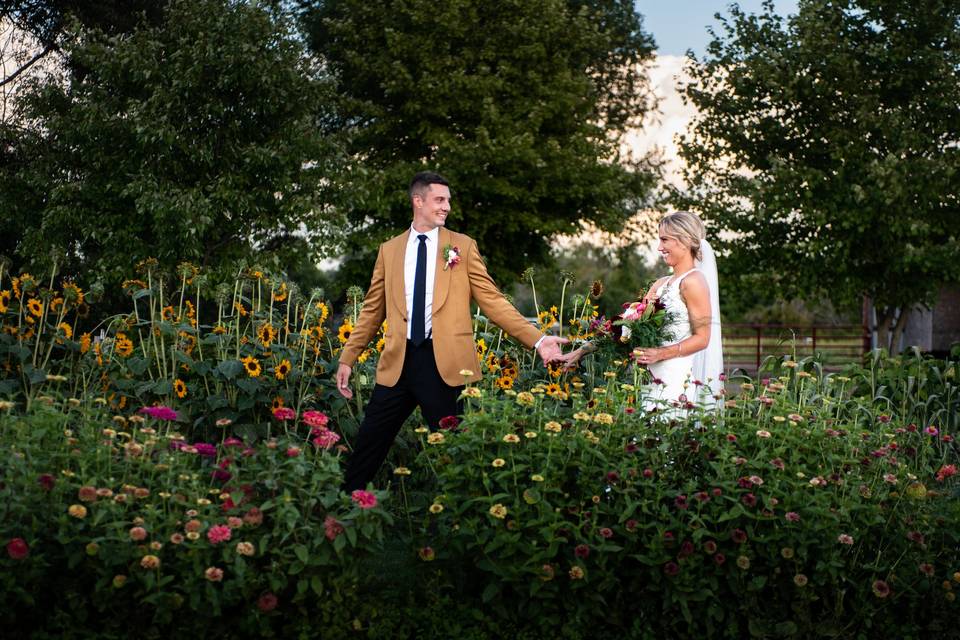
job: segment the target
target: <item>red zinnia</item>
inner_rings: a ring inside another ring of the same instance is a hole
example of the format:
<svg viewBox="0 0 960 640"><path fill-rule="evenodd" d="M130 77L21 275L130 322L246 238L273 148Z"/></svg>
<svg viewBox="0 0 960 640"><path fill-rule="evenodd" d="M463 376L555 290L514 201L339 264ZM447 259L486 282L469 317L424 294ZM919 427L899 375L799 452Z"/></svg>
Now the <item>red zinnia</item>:
<svg viewBox="0 0 960 640"><path fill-rule="evenodd" d="M574 553L576 557L584 559L590 556L590 549L588 545L584 544L580 544L575 547Z"/></svg>
<svg viewBox="0 0 960 640"><path fill-rule="evenodd" d="M678 574L680 569L678 564L672 561L667 563L663 566L663 570L666 575L672 577Z"/></svg>
<svg viewBox="0 0 960 640"><path fill-rule="evenodd" d="M25 558L29 555L30 549L26 541L22 538L17 537L10 540L6 546L9 557L15 560L20 560Z"/></svg>
<svg viewBox="0 0 960 640"><path fill-rule="evenodd" d="M740 529L734 529L730 535L732 541L738 544L744 544L747 540L747 533Z"/></svg>
<svg viewBox="0 0 960 640"><path fill-rule="evenodd" d="M266 613L275 609L278 604L278 598L272 593L265 593L258 599L257 604L260 611Z"/></svg>
<svg viewBox="0 0 960 640"><path fill-rule="evenodd" d="M459 424L459 419L455 416L447 416L440 419L439 424L440 429L445 430L452 430L456 428Z"/></svg>

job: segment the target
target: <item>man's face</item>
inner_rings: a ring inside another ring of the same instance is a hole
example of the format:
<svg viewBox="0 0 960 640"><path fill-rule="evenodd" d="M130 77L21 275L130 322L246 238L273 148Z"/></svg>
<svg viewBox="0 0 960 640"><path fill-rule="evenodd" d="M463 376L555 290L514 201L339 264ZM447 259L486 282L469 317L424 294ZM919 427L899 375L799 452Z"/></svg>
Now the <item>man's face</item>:
<svg viewBox="0 0 960 640"><path fill-rule="evenodd" d="M431 184L423 196L414 195L412 199L414 212L413 225L416 230L426 232L445 225L445 221L450 211L450 192L448 186L436 184Z"/></svg>

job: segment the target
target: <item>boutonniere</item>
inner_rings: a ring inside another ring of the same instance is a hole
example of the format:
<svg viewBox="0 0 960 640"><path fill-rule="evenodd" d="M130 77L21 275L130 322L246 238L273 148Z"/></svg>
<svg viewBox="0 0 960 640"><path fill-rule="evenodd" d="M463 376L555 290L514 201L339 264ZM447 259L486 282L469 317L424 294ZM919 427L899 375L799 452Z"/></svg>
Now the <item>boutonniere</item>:
<svg viewBox="0 0 960 640"><path fill-rule="evenodd" d="M455 267L461 260L459 247L448 244L443 247L443 257L445 264L443 269L444 271L451 267Z"/></svg>

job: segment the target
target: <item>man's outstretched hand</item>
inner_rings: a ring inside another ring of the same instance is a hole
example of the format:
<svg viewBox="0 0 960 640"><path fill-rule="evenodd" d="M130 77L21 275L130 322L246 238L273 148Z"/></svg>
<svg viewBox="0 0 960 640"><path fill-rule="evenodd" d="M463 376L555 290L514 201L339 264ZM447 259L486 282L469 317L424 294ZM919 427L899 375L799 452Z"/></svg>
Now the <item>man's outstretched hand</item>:
<svg viewBox="0 0 960 640"><path fill-rule="evenodd" d="M570 343L568 339L555 336L546 336L537 347L537 351L545 365L549 363L560 359L564 355L560 346L561 345Z"/></svg>

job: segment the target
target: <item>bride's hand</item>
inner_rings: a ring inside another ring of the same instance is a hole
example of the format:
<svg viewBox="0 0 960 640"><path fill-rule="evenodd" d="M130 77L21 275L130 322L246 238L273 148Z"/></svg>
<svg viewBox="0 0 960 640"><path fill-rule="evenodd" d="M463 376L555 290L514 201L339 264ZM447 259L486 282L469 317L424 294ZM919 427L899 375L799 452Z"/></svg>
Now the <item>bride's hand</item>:
<svg viewBox="0 0 960 640"><path fill-rule="evenodd" d="M581 347L562 356L555 361L564 365L564 370L568 371L577 370L579 361L587 352Z"/></svg>
<svg viewBox="0 0 960 640"><path fill-rule="evenodd" d="M638 348L633 351L634 356L637 362L641 364L647 365L658 362L666 358L664 351L665 349L652 347L653 348Z"/></svg>

